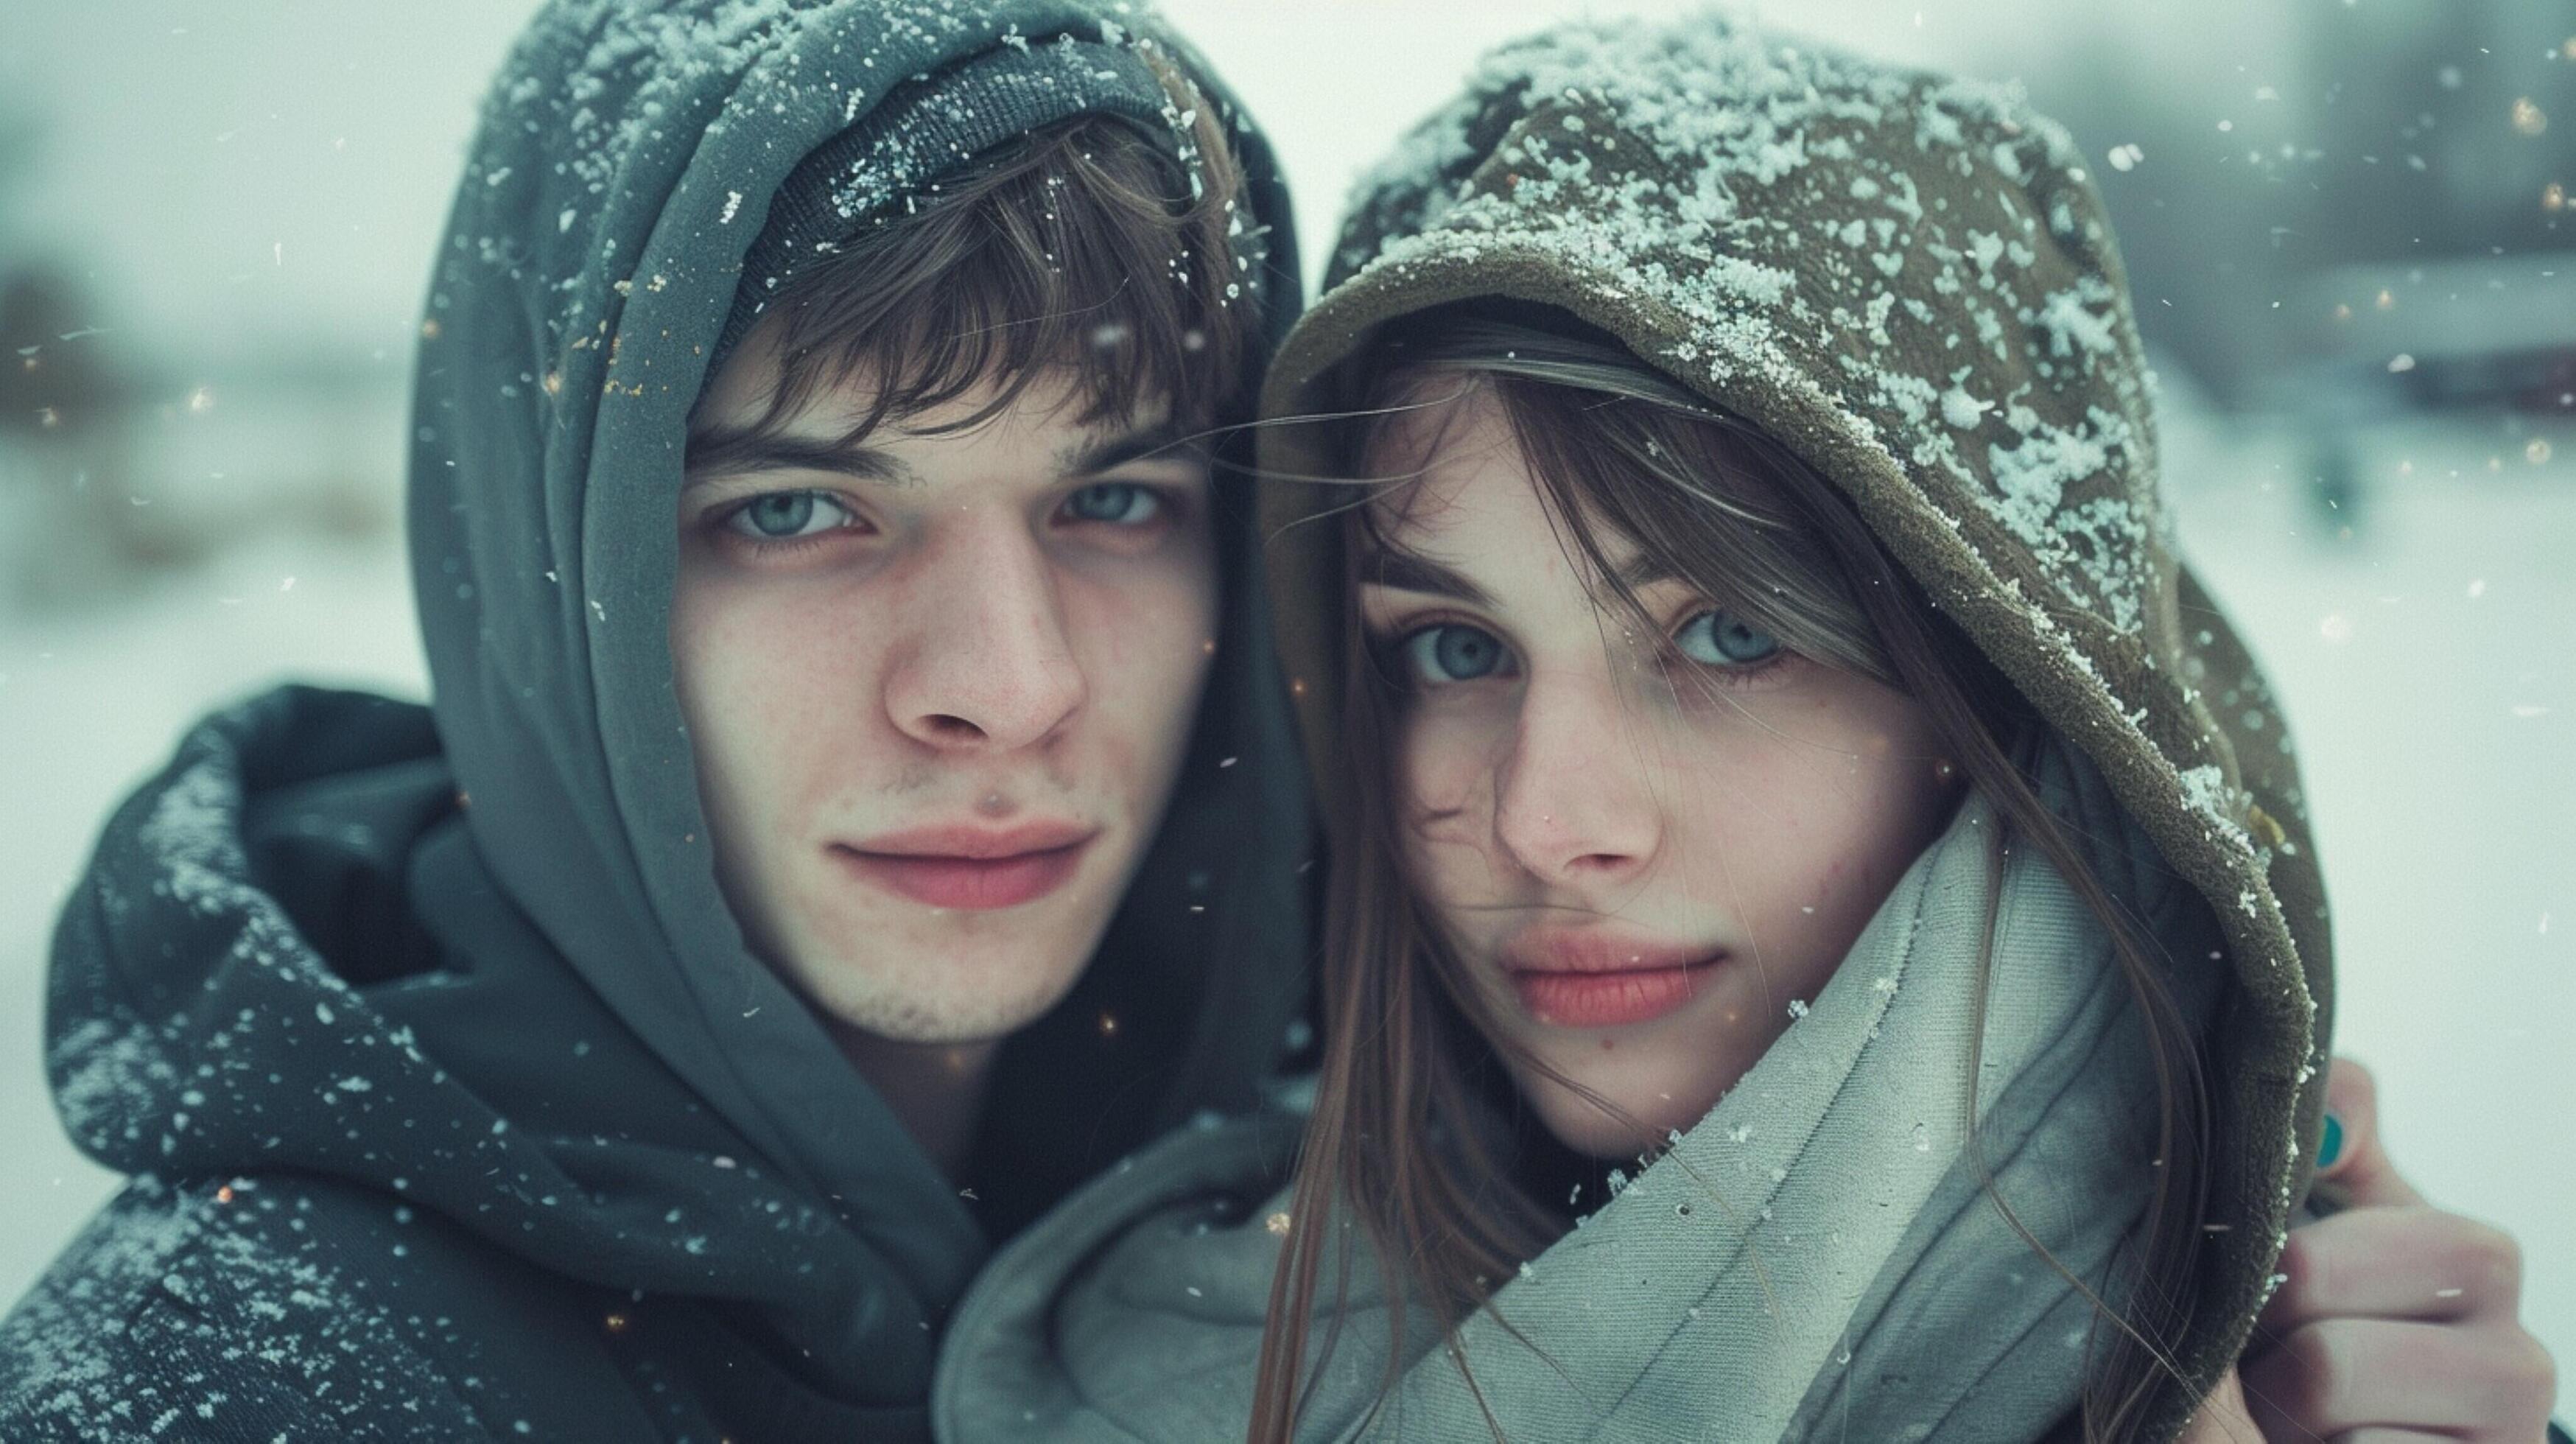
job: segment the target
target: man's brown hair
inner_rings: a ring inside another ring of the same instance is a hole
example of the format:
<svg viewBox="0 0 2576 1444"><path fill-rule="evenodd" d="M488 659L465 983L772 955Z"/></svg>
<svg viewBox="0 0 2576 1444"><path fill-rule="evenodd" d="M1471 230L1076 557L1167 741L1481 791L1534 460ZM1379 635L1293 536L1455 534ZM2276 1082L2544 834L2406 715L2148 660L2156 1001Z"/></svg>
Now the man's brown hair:
<svg viewBox="0 0 2576 1444"><path fill-rule="evenodd" d="M1127 417L1160 400L1183 425L1210 425L1247 416L1251 402L1245 366L1260 325L1243 173L1212 103L1163 58L1148 57L1185 126L1179 135L1154 137L1125 119L1089 114L1040 128L902 201L789 282L757 329L776 338L780 380L755 434L782 423L823 391L863 376L875 389L868 409L845 439L959 400L991 382L991 398L941 431L966 431L1015 404L1040 377L1065 382L1082 422Z"/></svg>

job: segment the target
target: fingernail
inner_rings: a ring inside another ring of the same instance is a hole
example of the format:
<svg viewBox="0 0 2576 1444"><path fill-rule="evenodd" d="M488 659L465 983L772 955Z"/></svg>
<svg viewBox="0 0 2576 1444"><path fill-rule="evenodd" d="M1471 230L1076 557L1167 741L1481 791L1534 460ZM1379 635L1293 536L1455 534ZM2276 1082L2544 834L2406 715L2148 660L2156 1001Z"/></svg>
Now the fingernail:
<svg viewBox="0 0 2576 1444"><path fill-rule="evenodd" d="M2316 1164L2319 1170L2330 1168L2336 1163L2342 1151L2344 1140L2344 1129L2338 1117L2329 1111L2324 1117L2322 1134Z"/></svg>

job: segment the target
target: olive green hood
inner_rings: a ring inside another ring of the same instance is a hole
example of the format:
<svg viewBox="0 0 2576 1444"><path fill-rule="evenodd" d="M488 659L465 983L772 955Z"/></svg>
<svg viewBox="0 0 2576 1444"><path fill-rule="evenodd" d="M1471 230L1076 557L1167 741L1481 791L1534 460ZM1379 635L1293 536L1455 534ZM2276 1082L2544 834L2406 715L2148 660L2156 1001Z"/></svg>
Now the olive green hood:
<svg viewBox="0 0 2576 1444"><path fill-rule="evenodd" d="M2119 257L2083 160L2061 127L2029 111L2017 89L1894 69L1704 16L1669 27L1574 26L1501 49L1358 190L1319 301L1284 343L1265 392L1265 515L1281 644L1318 778L1331 779L1343 581L1334 529L1295 525L1331 501L1330 489L1292 481L1331 473L1320 429L1275 422L1333 408L1332 372L1388 320L1448 301L1490 296L1551 305L1609 333L1717 406L1757 424L1842 489L1888 552L2107 781L2118 804L2221 920L2228 996L2206 1045L2216 1113L2205 1286L2181 1360L2192 1389L2170 1388L2156 1415L2167 1433L2244 1345L2314 1154L2330 1013L2330 946L2322 888L2288 737L2258 671L2205 592L2177 559L2160 499L2150 389Z"/></svg>

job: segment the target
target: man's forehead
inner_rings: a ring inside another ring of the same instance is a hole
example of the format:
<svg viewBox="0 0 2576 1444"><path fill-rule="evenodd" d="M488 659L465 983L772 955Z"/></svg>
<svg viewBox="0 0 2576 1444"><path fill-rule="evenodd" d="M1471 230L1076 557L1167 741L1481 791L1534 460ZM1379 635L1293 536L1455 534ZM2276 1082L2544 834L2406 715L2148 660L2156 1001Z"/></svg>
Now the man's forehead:
<svg viewBox="0 0 2576 1444"><path fill-rule="evenodd" d="M802 421L810 411L816 424L845 430L868 415L887 386L909 387L921 380L921 343L851 349L834 356L831 345L785 350L795 338L787 324L790 312L774 310L749 332L706 381L692 419L693 429L745 424L766 414L781 385L793 383L797 393L794 419ZM1025 403L1044 409L1067 405L1077 413L1099 387L1090 367L1118 363L1104 353L1031 358L1027 364L996 364L966 389L963 398L975 406L1006 388L1016 388L1015 408ZM1149 409L1170 407L1170 396L1144 396L1140 388L1133 405L1141 420ZM1125 335L1131 329L1124 323L1104 323L1095 333ZM954 377L931 358L932 375ZM1025 318L1003 325L1029 325Z"/></svg>
<svg viewBox="0 0 2576 1444"><path fill-rule="evenodd" d="M873 395L862 382L851 396L820 395L780 419L767 421L764 409L752 409L737 422L732 415L703 419L690 438L687 468L692 484L725 476L786 470L825 470L896 485L923 485L948 456L1009 456L1015 470L1034 465L1068 476L1091 474L1142 459L1203 460L1209 445L1205 431L1174 416L1167 398L1151 398L1124 417L1091 415L1086 391L1038 377L996 410L1004 383L983 382L963 396L915 414L887 418L863 433Z"/></svg>

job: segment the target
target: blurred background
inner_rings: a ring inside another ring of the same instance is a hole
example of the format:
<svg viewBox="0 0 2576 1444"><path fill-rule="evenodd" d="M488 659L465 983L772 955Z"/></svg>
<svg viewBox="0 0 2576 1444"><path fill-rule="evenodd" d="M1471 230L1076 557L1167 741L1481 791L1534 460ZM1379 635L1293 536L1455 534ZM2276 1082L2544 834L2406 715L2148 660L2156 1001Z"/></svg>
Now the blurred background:
<svg viewBox="0 0 2576 1444"><path fill-rule="evenodd" d="M2170 0L2155 6L2069 6L2049 0L1801 0L1794 23L1821 40L1991 78L2017 77L2076 134L2110 198L2159 376L2168 485L2185 551L2268 665L2298 735L2336 919L2342 996L2337 1047L2377 1068L2393 1156L2436 1201L2515 1231L2528 1254L2526 1315L2576 1381L2576 609L2576 0ZM0 1249L0 1305L14 1299L113 1183L61 1138L41 1064L42 979L50 924L107 809L209 706L289 675L423 694L399 533L408 369L429 262L480 95L530 0L379 6L344 0L118 0L114 5L12 5L0 35L0 819ZM1165 7L1242 93L1281 148L1316 257L1350 179L1496 41L1571 15L1668 12L1681 5L1550 0L1169 0Z"/></svg>

